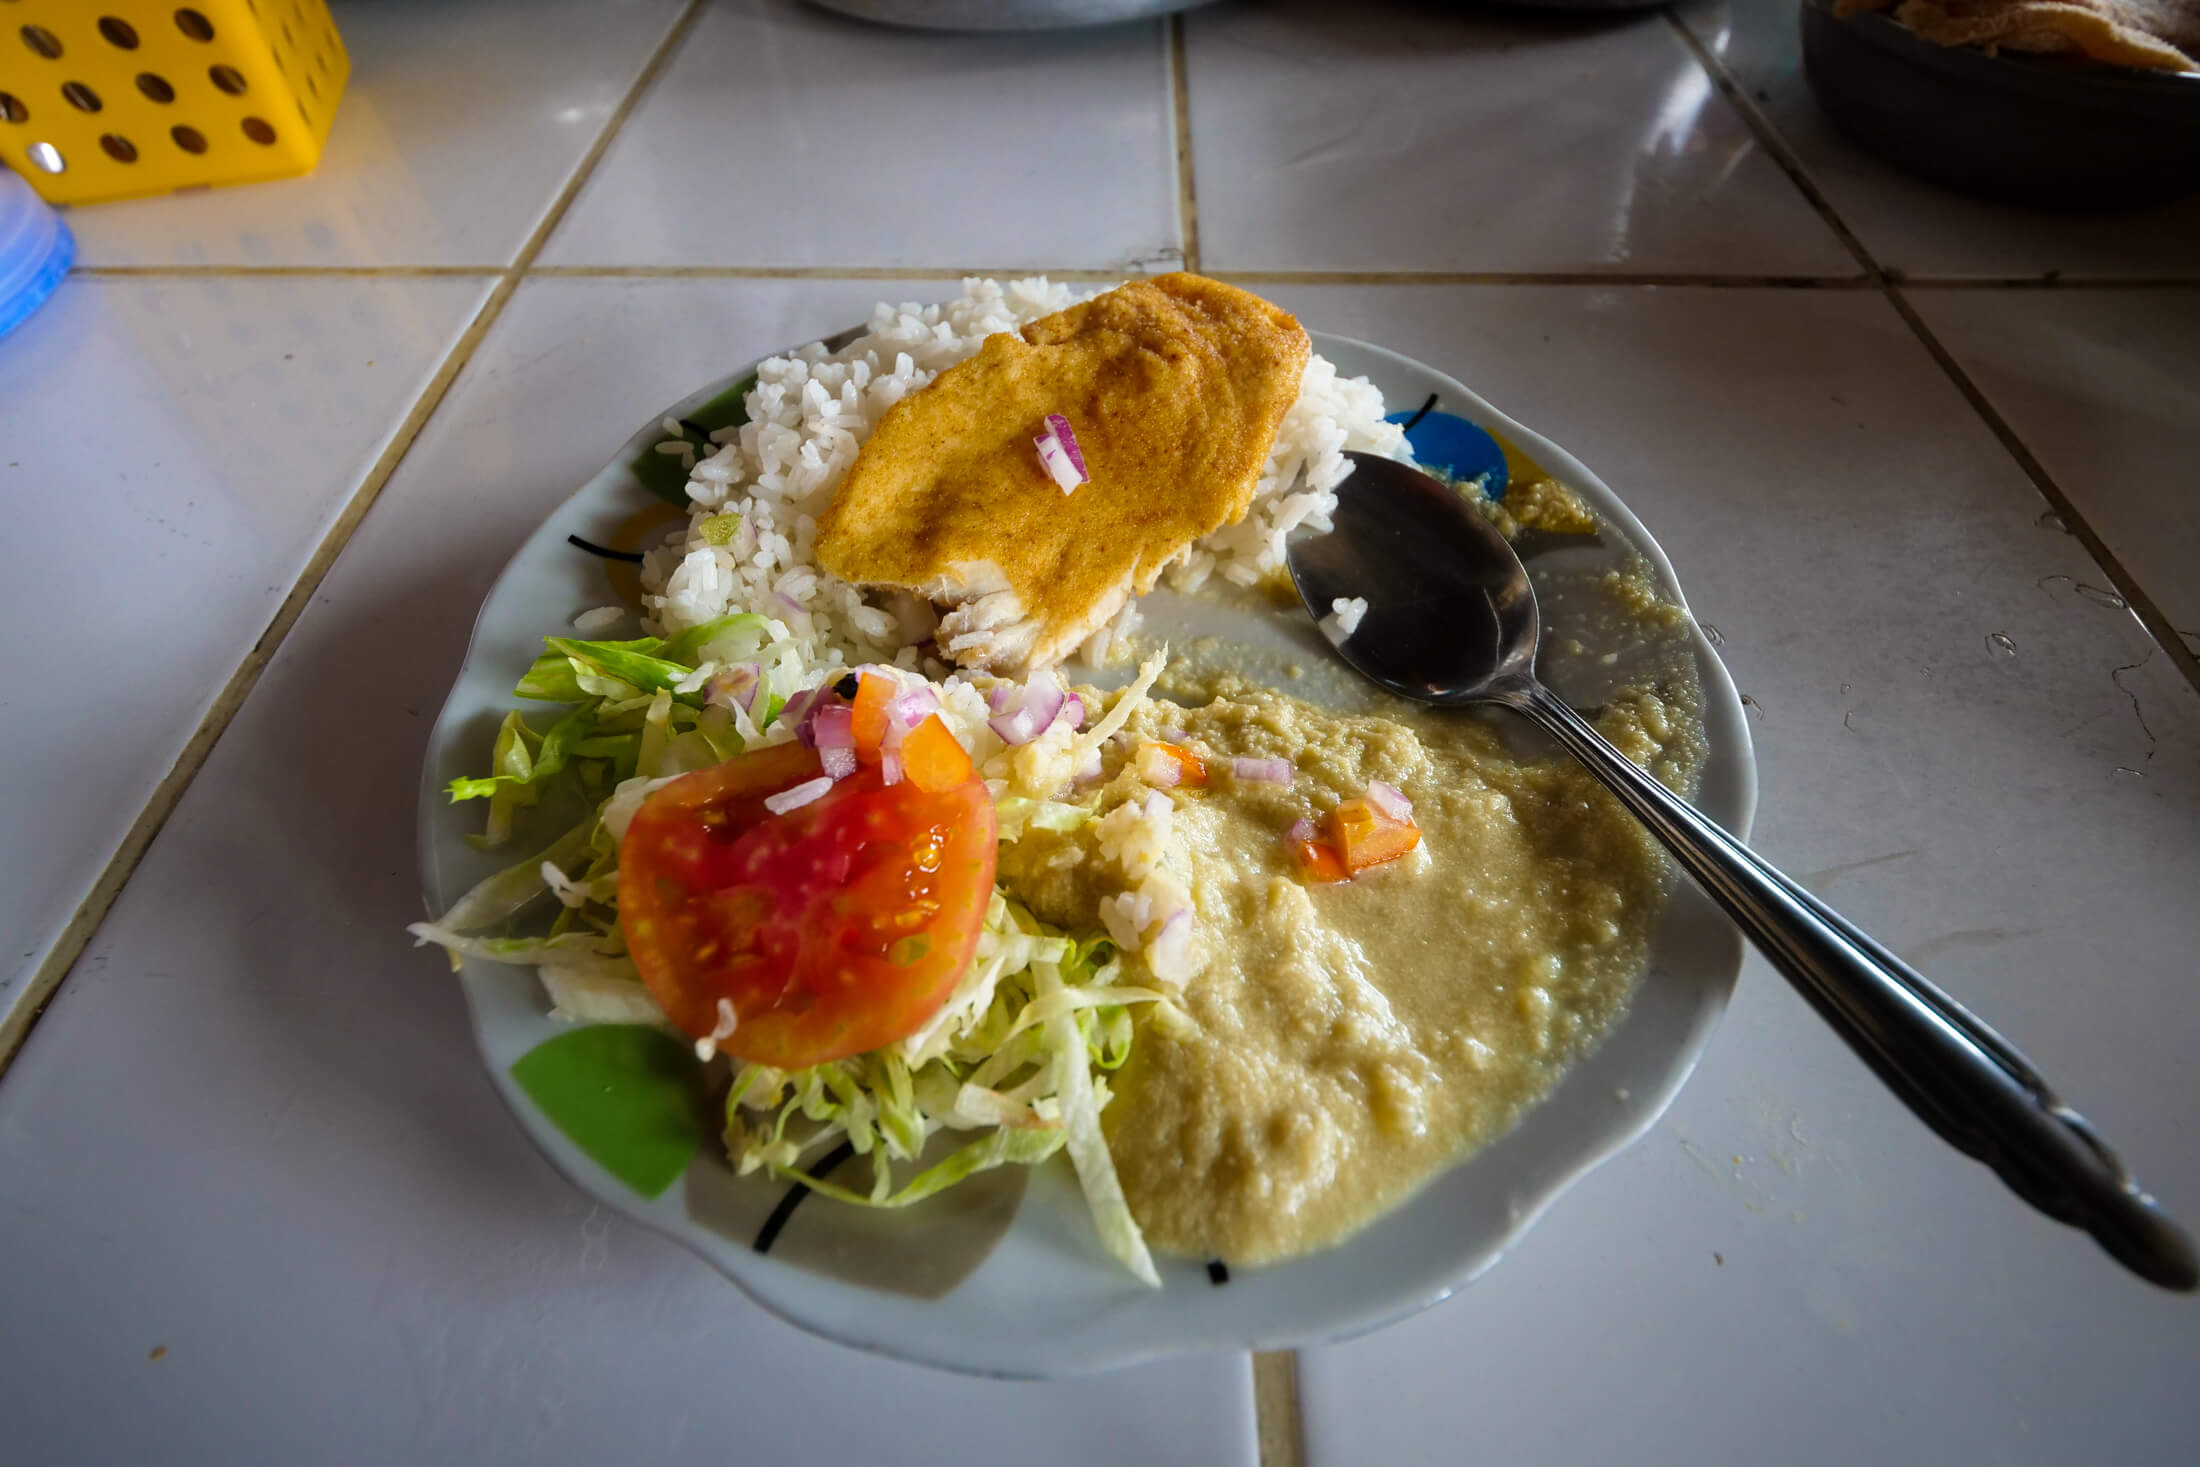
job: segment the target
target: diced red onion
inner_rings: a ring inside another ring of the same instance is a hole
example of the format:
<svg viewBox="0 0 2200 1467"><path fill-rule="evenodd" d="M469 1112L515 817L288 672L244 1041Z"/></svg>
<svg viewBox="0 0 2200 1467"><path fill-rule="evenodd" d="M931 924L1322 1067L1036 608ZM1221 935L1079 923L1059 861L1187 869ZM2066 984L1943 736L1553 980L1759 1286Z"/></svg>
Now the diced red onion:
<svg viewBox="0 0 2200 1467"><path fill-rule="evenodd" d="M988 720L989 728L1007 744L1016 745L1027 743L1052 726L1068 698L1051 672L1043 669L1033 675L1023 688L1013 693L996 708L996 716Z"/></svg>
<svg viewBox="0 0 2200 1467"><path fill-rule="evenodd" d="M903 766L901 757L897 751L889 749L882 751L880 767L882 782L887 785L899 784L903 776Z"/></svg>
<svg viewBox="0 0 2200 1467"><path fill-rule="evenodd" d="M819 751L821 763L828 778L836 781L847 778L855 773L858 764L856 753L852 747L821 747Z"/></svg>
<svg viewBox="0 0 2200 1467"><path fill-rule="evenodd" d="M1065 695L1062 713L1056 717L1066 716L1073 730L1082 728L1086 720L1086 710L1081 697L1073 693Z"/></svg>
<svg viewBox="0 0 2200 1467"><path fill-rule="evenodd" d="M788 699L781 709L778 717L780 722L794 724L805 743L808 742L807 732L802 723L803 718L811 706L827 690L821 687L799 691Z"/></svg>
<svg viewBox="0 0 2200 1467"><path fill-rule="evenodd" d="M1017 709L1013 712L988 719L988 727L1007 745L1020 745L1029 742L1040 730L1032 711L1027 707Z"/></svg>
<svg viewBox="0 0 2200 1467"><path fill-rule="evenodd" d="M732 665L714 676L706 688L705 703L721 706L738 706L745 712L753 713L758 690L762 686L761 669L757 663L742 663Z"/></svg>
<svg viewBox="0 0 2200 1467"><path fill-rule="evenodd" d="M835 688L836 676L790 699L781 712L781 721L793 720L798 739L807 747L818 748L815 727L818 720L829 712L836 711L852 718L851 706L838 696Z"/></svg>
<svg viewBox="0 0 2200 1467"><path fill-rule="evenodd" d="M808 721L811 745L820 751L837 750L853 750L855 746L852 712L850 707L837 701L822 704Z"/></svg>
<svg viewBox="0 0 2200 1467"><path fill-rule="evenodd" d="M1312 840L1315 834L1314 822L1309 818L1302 817L1289 828L1286 839L1294 843L1300 843Z"/></svg>
<svg viewBox="0 0 2200 1467"><path fill-rule="evenodd" d="M1034 440L1042 465L1050 477L1066 495L1086 481L1086 476L1078 469L1061 440L1052 433Z"/></svg>
<svg viewBox="0 0 2200 1467"><path fill-rule="evenodd" d="M1090 475L1074 431L1068 419L1060 414L1050 414L1044 419L1048 430L1058 441L1081 482L1089 481Z"/></svg>
<svg viewBox="0 0 2200 1467"><path fill-rule="evenodd" d="M1239 781L1288 784L1293 779L1294 769L1290 761L1280 758L1239 758L1231 759L1232 775Z"/></svg>
<svg viewBox="0 0 2200 1467"><path fill-rule="evenodd" d="M1189 744L1190 735L1180 727L1171 726L1161 730L1160 736L1164 742L1180 745Z"/></svg>
<svg viewBox="0 0 2200 1467"><path fill-rule="evenodd" d="M1191 935L1192 914L1188 908L1179 908L1164 920L1158 932L1145 943L1145 953L1148 965L1155 975L1165 981L1179 981L1189 976L1183 969L1190 956L1188 946Z"/></svg>
<svg viewBox="0 0 2200 1467"><path fill-rule="evenodd" d="M1412 819L1412 804L1396 787L1381 781L1371 781L1367 787L1366 796L1370 803L1393 820L1403 823L1410 823Z"/></svg>
<svg viewBox="0 0 2200 1467"><path fill-rule="evenodd" d="M773 814L784 814L815 801L834 788L834 779L822 775L765 798L764 804Z"/></svg>
<svg viewBox="0 0 2200 1467"><path fill-rule="evenodd" d="M808 608L793 597L783 592L774 592L774 602L790 615L795 617L808 618L811 614Z"/></svg>
<svg viewBox="0 0 2200 1467"><path fill-rule="evenodd" d="M1001 682L990 689L988 695L989 711L996 714L1001 713L1007 706L1014 692L1011 685Z"/></svg>
<svg viewBox="0 0 2200 1467"><path fill-rule="evenodd" d="M1181 782L1183 770L1175 758L1165 753L1155 744L1141 746L1137 759L1138 772L1145 782L1158 788L1174 787Z"/></svg>
<svg viewBox="0 0 2200 1467"><path fill-rule="evenodd" d="M905 732L912 731L929 716L939 710L938 699L929 686L922 686L899 694L889 701L886 708L889 724Z"/></svg>

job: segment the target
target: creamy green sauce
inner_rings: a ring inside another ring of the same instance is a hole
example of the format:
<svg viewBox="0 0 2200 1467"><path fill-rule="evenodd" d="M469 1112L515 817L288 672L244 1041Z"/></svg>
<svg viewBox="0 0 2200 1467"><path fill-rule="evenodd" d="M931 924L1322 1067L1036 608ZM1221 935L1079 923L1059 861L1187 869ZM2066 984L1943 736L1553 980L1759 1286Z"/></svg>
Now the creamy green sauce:
<svg viewBox="0 0 2200 1467"><path fill-rule="evenodd" d="M1130 719L1131 742L1179 734L1211 761L1209 787L1173 789L1171 860L1184 863L1196 904L1200 968L1181 996L1192 1026L1146 1025L1103 1120L1130 1205L1155 1248L1258 1265L1332 1245L1510 1127L1617 1019L1644 967L1668 872L1656 842L1586 773L1562 755L1520 758L1491 717L1395 707L1380 715L1344 715L1223 672L1177 692L1206 700L1198 707L1157 701ZM1294 823L1362 793L1371 779L1395 784L1411 801L1424 839L1415 853L1338 885L1307 885L1282 838ZM1004 851L1001 878L1045 920L1090 931L1111 885L1088 828L1064 835L1033 835ZM1692 683L1685 692L1634 691L1607 706L1597 721L1607 736L1675 788L1690 789L1703 750ZM1226 771L1231 757L1286 758L1296 773L1290 785L1238 782ZM1112 756L1103 809L1145 796L1129 751Z"/></svg>

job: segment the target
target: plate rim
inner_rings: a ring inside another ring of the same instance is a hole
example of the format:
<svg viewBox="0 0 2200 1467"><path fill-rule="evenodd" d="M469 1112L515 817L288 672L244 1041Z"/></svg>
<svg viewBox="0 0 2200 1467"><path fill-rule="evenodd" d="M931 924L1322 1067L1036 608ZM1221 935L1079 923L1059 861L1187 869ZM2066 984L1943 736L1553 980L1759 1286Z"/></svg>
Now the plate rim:
<svg viewBox="0 0 2200 1467"><path fill-rule="evenodd" d="M974 1356L912 1346L898 1336L829 1323L790 1304L783 1291L737 1269L722 1256L726 1242L671 1208L684 1189L679 1183L657 1199L639 1199L599 1172L528 1100L494 1050L486 990L518 973L532 985L532 972L499 967L494 983L471 961L459 974L477 1051L497 1096L538 1152L586 1197L684 1246L770 1314L815 1336L900 1361L986 1378L1051 1379L1112 1370L1185 1353L1306 1348L1354 1339L1409 1317L1451 1297L1493 1267L1554 1203L1584 1177L1639 1140L1661 1117L1694 1072L1729 1002L1744 954L1736 933L1732 959L1698 979L1704 992L1654 1090L1627 1099L1596 1138L1525 1196L1516 1195L1501 1235L1467 1249L1438 1285L1375 1295L1366 1308L1342 1312L1318 1329L1293 1328L1222 1340L1190 1335L1068 1358ZM1335 360L1334 345L1436 384L1448 410L1504 435L1594 505L1648 565L1662 593L1686 613L1686 639L1701 676L1708 761L1731 765L1732 796L1714 817L1745 841L1754 821L1759 789L1747 716L1729 672L1693 614L1669 557L1629 505L1571 452L1514 419L1450 374L1375 342L1309 330L1314 349ZM683 397L632 433L606 465L548 511L507 558L477 609L464 652L424 749L417 809L416 850L428 912L436 915L441 851L450 843L437 824L447 810L435 766L450 744L466 684L482 655L492 608L533 559L563 511L628 483L630 462L663 438L662 421L686 415L751 374L766 359L801 349L791 346L746 364ZM763 1277L784 1271L832 1288L861 1288L745 1251ZM1575 1072L1522 1116L1548 1105ZM1422 1200L1416 1193L1385 1218L1406 1213ZM1284 1273L1289 1262L1260 1273Z"/></svg>

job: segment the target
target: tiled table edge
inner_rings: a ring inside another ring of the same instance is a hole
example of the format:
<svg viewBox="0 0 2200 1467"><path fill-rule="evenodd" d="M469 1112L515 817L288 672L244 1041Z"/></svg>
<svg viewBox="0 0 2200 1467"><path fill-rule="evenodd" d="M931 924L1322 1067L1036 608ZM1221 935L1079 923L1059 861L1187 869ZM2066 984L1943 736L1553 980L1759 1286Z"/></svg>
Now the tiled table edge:
<svg viewBox="0 0 2200 1467"><path fill-rule="evenodd" d="M710 0L688 0L512 261L505 266L80 266L85 277L419 276L496 277L496 284L332 525L265 630L245 656L42 964L20 1006L0 1023L0 1073L4 1071L180 797L403 459L521 283L531 277L834 279L956 279L1004 272L980 264L952 267L536 266L537 259L621 130L689 35ZM2200 278L1925 278L1887 269L1872 256L1743 87L1679 17L1668 13L1666 22L1771 157L1856 259L1857 273L1837 276L1738 276L1609 272L1453 272L1217 271L1241 284L1539 284L1614 288L1666 286L1878 290L2126 599L2133 613L2191 684L2200 689L2200 662L2032 452L1909 303L1909 292L1944 289L2157 288L2200 283ZM1263 1467L1301 1467L1305 1459L1295 1351L1270 1351L1251 1356L1258 1452ZM1175 14L1166 21L1166 57L1184 270L1202 269L1183 18ZM1117 279L1119 272L1058 268L1040 273L1071 281L1101 283Z"/></svg>

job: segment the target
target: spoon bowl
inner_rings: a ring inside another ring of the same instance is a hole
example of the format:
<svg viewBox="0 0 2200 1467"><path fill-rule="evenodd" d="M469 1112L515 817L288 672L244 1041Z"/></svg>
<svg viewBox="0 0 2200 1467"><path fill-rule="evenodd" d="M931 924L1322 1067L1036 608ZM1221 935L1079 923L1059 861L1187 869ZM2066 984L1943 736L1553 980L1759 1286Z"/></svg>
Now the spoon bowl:
<svg viewBox="0 0 2200 1467"><path fill-rule="evenodd" d="M1333 532L1294 540L1288 547L1288 566L1301 598L1317 616L1328 615L1339 600L1366 600L1366 610L1353 635L1336 643L1340 655L1363 675L1399 696L1440 706L1488 700L1494 685L1532 675L1540 631L1538 603L1528 572L1494 524L1468 508L1457 490L1403 462L1349 451L1354 472L1332 515Z"/></svg>
<svg viewBox="0 0 2200 1467"><path fill-rule="evenodd" d="M1946 1141L1991 1166L2016 1193L2047 1215L2085 1229L2128 1269L2165 1288L2190 1292L2200 1281L2193 1245L2079 1114L2063 1103L2016 1048L1907 965L1626 758L1535 676L1540 624L1533 582L1509 541L1453 487L1403 462L1355 451L1327 534L1296 536L1285 549L1294 584L1311 615L1327 619L1344 603L1365 603L1349 634L1322 623L1343 660L1394 695L1447 708L1488 702L1509 708L1541 727L1606 785L1888 1086Z"/></svg>

